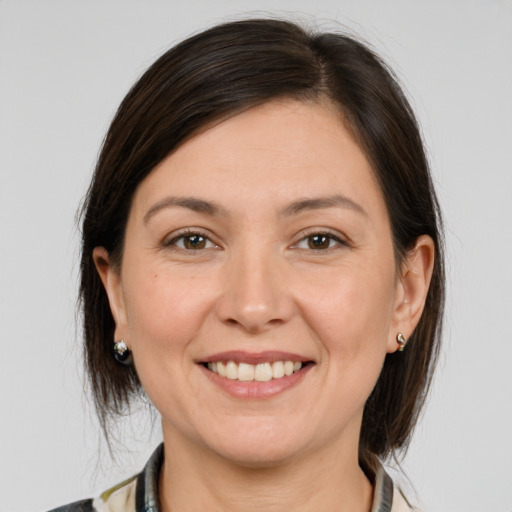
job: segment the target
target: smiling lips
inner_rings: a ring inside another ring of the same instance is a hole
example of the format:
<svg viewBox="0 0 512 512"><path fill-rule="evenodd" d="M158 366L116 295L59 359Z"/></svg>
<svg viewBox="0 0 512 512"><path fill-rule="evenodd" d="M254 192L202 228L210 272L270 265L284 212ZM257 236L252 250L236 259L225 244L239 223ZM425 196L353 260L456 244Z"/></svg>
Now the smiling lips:
<svg viewBox="0 0 512 512"><path fill-rule="evenodd" d="M248 353L244 351L229 351L210 356L202 361L198 361L199 365L212 382L233 396L240 398L268 398L297 385L315 364L313 360L289 352L271 351L256 353Z"/></svg>
<svg viewBox="0 0 512 512"><path fill-rule="evenodd" d="M207 364L208 369L221 376L232 380L245 381L250 381L267 382L273 379L279 379L293 374L301 369L303 365L302 362L294 362L290 360L260 363L256 365L242 362L238 363L231 360L227 362L211 362Z"/></svg>

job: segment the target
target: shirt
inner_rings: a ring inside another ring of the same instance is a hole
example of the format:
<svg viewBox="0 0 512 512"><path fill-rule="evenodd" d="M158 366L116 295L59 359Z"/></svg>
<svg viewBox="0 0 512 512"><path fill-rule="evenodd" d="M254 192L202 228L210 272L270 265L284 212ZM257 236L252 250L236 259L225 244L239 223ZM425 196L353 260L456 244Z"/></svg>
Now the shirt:
<svg viewBox="0 0 512 512"><path fill-rule="evenodd" d="M60 507L49 512L160 512L158 493L158 483L160 471L164 457L163 443L153 453L142 472L104 492L97 498L83 500ZM371 512L408 512L412 510L401 493L394 485L390 477L381 466L376 474L374 496Z"/></svg>

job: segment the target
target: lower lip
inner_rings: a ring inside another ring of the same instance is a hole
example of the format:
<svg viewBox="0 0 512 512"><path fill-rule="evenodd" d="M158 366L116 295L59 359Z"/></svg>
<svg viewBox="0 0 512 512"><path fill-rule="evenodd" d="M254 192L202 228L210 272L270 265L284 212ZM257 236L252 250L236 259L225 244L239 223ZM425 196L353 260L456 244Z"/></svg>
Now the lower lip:
<svg viewBox="0 0 512 512"><path fill-rule="evenodd" d="M255 381L246 381L232 380L217 374L201 365L198 366L212 382L233 397L245 399L261 399L273 397L297 385L306 375L314 365L308 364L296 372L291 375L265 382Z"/></svg>

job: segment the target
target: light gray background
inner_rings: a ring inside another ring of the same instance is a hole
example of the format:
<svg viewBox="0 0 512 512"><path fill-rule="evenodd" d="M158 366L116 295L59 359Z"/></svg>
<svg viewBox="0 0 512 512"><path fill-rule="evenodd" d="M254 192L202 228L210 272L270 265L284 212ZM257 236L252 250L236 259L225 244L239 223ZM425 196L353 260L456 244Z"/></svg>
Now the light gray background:
<svg viewBox="0 0 512 512"><path fill-rule="evenodd" d="M75 319L78 239L73 217L89 180L102 138L119 102L140 73L170 45L193 32L242 13L256 14L275 13L333 28L335 20L372 43L399 73L422 123L446 220L449 282L445 345L430 404L403 466L415 486L426 510L445 512L512 512L512 387L511 383L512 253L512 2L507 0L409 1L304 0L186 1L48 1L0 0L0 511L37 511L92 495L139 470L159 438L150 434L144 410L135 422L122 424L128 448L118 447L118 464L113 466L104 447L98 461L100 435L83 393L79 341Z"/></svg>

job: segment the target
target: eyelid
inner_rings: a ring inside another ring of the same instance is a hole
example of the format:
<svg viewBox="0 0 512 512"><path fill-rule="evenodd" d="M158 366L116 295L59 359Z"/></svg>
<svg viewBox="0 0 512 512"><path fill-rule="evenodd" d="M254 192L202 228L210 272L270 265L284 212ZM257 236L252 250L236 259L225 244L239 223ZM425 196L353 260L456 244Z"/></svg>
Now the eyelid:
<svg viewBox="0 0 512 512"><path fill-rule="evenodd" d="M190 253L198 252L203 251L210 249L216 249L221 247L213 238L210 234L201 228L188 227L177 231L165 236L161 243L162 247L167 248L175 248L182 251ZM208 247L201 249L193 250L195 249L188 249L180 247L176 244L177 241L188 236L193 236L195 235L200 236L204 238L210 242L215 247Z"/></svg>
<svg viewBox="0 0 512 512"><path fill-rule="evenodd" d="M322 253L331 251L341 247L351 247L351 243L347 237L339 233L328 228L309 228L301 231L296 237L297 241L292 244L291 248L296 249ZM162 247L167 248L175 248L182 251L190 253L204 251L208 249L219 249L221 246L208 231L201 228L187 227L167 235L163 239L161 243ZM325 236L336 242L336 246L325 249L321 249L301 248L297 246L308 238L316 235ZM201 236L211 243L215 247L207 247L197 250L180 247L176 244L177 241L188 236L193 236L196 235Z"/></svg>
<svg viewBox="0 0 512 512"><path fill-rule="evenodd" d="M351 247L351 243L347 237L336 231L326 228L311 228L300 232L297 237L299 239L292 246L293 249L305 250L314 252L323 253L331 251L341 247ZM333 240L337 243L336 246L325 249L320 249L302 248L298 247L298 244L315 235L319 235L326 236Z"/></svg>

